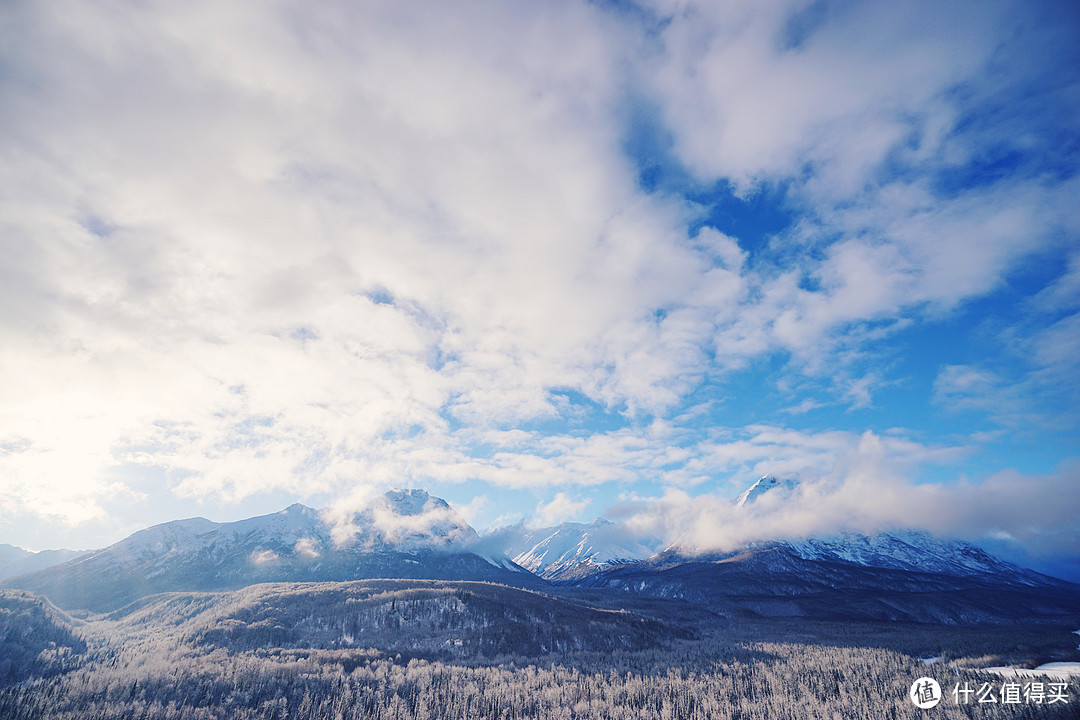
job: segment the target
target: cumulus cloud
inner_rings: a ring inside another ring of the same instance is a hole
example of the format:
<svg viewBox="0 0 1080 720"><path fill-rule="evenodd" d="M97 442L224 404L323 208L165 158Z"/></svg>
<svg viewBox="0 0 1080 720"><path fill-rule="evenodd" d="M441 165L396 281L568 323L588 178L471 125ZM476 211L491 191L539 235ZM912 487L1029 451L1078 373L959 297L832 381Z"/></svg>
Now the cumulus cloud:
<svg viewBox="0 0 1080 720"><path fill-rule="evenodd" d="M551 501L539 504L535 510L534 521L537 527L551 526L565 521L577 518L591 503L590 499L575 500L563 492L557 492Z"/></svg>
<svg viewBox="0 0 1080 720"><path fill-rule="evenodd" d="M913 484L896 470L884 439L868 433L849 452L842 454L836 469L820 476L805 475L792 493L767 492L749 504L736 508L730 497L709 493L692 496L683 490L671 489L661 497L634 499L615 508L615 517L634 533L664 538L667 543L695 551L731 551L757 541L823 536L849 531L872 533L880 530L917 528L948 536L981 540L1007 538L1020 543L1034 554L1048 555L1074 552L1080 537L1075 520L1080 504L1074 489L1080 480L1080 470L1074 462L1045 476L1024 476L1015 472L1002 472L979 482Z"/></svg>
<svg viewBox="0 0 1080 720"><path fill-rule="evenodd" d="M780 357L786 372L833 384L834 402L869 409L889 378L861 366L883 337L998 288L1011 268L1080 229L1076 180L1033 163L1006 177L949 185L989 147L1034 158L1059 129L1008 115L1018 91L1042 70L1020 61L1044 41L1066 53L1061 31L1008 2L991 2L970 13L962 4L643 3L639 12L593 3L320 4L312 7L217 2L84 4L60 1L5 3L0 146L0 364L0 509L7 514L37 513L75 523L102 517L110 500L141 497L123 473L153 472L175 496L236 502L269 492L330 497L354 511L386 488L408 482L476 480L522 488L653 482L685 489L746 467L822 473L857 433L802 434L762 424L689 433L680 423L702 386L720 387L732 373ZM731 187L735 202L773 186L799 220L762 242L711 227L699 199L705 187ZM628 140L636 107L653 108L677 182L647 190ZM1039 372L1066 368L1074 322L1038 332ZM879 433L889 456L948 455L948 451ZM616 420L597 430L576 419L585 406ZM1069 109L1072 95L1047 84L1045 102ZM1074 283L1065 278L1043 301L1061 304ZM938 395L955 397L959 379L944 371ZM811 413L821 401L792 397L792 412ZM569 513L583 508L562 489L561 507Z"/></svg>
<svg viewBox="0 0 1080 720"><path fill-rule="evenodd" d="M315 538L308 537L298 539L295 544L293 550L293 554L312 560L318 558L321 554L319 550L320 546L319 541Z"/></svg>
<svg viewBox="0 0 1080 720"><path fill-rule="evenodd" d="M331 525L332 539L338 545L356 544L371 547L389 544L399 548L443 548L460 546L475 541L476 533L458 512L440 499L428 496L424 491L391 490L388 494L361 498L355 495L347 500L339 501L324 511L324 515Z"/></svg>
<svg viewBox="0 0 1080 720"><path fill-rule="evenodd" d="M253 551L250 557L250 559L253 565L262 566L273 564L279 561L280 557L277 553L271 550Z"/></svg>

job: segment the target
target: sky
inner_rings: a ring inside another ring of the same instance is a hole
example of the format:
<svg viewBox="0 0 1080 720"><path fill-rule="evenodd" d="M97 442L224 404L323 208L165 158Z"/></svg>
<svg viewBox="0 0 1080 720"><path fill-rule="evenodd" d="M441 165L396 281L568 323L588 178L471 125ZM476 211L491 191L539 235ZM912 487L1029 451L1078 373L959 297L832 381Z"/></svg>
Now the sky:
<svg viewBox="0 0 1080 720"><path fill-rule="evenodd" d="M390 487L419 487L446 499L479 530L608 517L656 532L692 533L702 547L746 539L721 522L727 502L764 473L800 480L803 493L772 530L798 534L908 526L976 540L1033 566L1080 573L1080 12L1074 2L988 0L878 3L851 0L326 2L12 0L0 9L0 541L30 549L103 546L149 524L198 514L220 522L278 510L297 500L318 507L357 508Z"/></svg>

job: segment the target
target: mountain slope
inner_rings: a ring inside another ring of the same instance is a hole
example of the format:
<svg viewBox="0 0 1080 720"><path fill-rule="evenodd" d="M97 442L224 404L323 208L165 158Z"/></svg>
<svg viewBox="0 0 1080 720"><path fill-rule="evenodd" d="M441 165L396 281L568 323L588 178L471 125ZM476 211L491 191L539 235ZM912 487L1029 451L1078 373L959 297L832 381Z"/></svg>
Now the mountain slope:
<svg viewBox="0 0 1080 720"><path fill-rule="evenodd" d="M77 664L78 658L87 648L85 641L74 632L70 619L40 598L21 591L0 590L0 689L36 677L45 677L59 673Z"/></svg>
<svg viewBox="0 0 1080 720"><path fill-rule="evenodd" d="M580 580L578 586L613 589L644 596L678 599L702 604L721 614L837 620L929 622L952 624L1055 621L1065 617L1080 618L1080 586L1048 578L1038 587L1022 582L1008 582L989 575L962 576L903 569L868 566L844 561L803 558L780 545L720 555L683 556L670 551L640 563L608 568Z"/></svg>
<svg viewBox="0 0 1080 720"><path fill-rule="evenodd" d="M416 578L489 581L528 586L541 582L505 558L485 559L469 549L477 534L441 500L420 491L392 491L369 507L334 525L316 510L296 503L280 512L230 523L214 523L201 517L171 522L142 530L113 545L63 564L9 580L8 585L45 595L60 607L107 611L147 595L164 591L233 589L260 582L350 580L369 578Z"/></svg>
<svg viewBox="0 0 1080 720"><path fill-rule="evenodd" d="M597 569L573 582L582 587L607 588L642 595L686 600L737 613L837 619L894 620L955 623L1002 622L1080 616L1080 587L1010 564L969 543L914 530L892 530L868 535L854 532L789 540L764 540L728 552L700 552L679 545L641 562ZM732 501L737 508L746 508L767 498L772 507L798 501L798 482L765 475Z"/></svg>
<svg viewBox="0 0 1080 720"><path fill-rule="evenodd" d="M757 542L750 546L755 549L782 548L801 559L851 563L869 567L941 574L963 577L993 577L1012 584L1040 586L1056 581L1002 560L972 544L961 540L938 537L924 531L908 529L881 530L870 535L856 532L845 532L815 537ZM795 497L800 483L791 479L779 480L772 476L764 476L733 501L740 508L754 503L764 496L781 506L798 501Z"/></svg>
<svg viewBox="0 0 1080 720"><path fill-rule="evenodd" d="M874 567L937 573L965 577L996 577L1012 584L1039 586L1054 582L1046 576L1020 567L996 557L976 546L960 540L939 538L923 531L912 530L881 531L872 535L849 532L825 537L776 542L772 545L784 547L803 559L845 562Z"/></svg>
<svg viewBox="0 0 1080 720"><path fill-rule="evenodd" d="M131 628L169 626L181 642L193 647L224 647L234 652L271 647L337 650L370 649L434 659L505 655L531 655L578 650L605 652L663 647L670 639L690 636L686 630L630 612L610 610L526 590L487 583L383 579L328 583L269 583L224 593L207 594L175 593L150 597L109 616Z"/></svg>
<svg viewBox="0 0 1080 720"><path fill-rule="evenodd" d="M651 539L637 539L629 536L624 528L604 519L599 519L590 524L568 522L552 527L530 530L520 526L499 531L500 548L519 565L547 580L564 581L585 575L607 566L646 559L657 552L660 543Z"/></svg>

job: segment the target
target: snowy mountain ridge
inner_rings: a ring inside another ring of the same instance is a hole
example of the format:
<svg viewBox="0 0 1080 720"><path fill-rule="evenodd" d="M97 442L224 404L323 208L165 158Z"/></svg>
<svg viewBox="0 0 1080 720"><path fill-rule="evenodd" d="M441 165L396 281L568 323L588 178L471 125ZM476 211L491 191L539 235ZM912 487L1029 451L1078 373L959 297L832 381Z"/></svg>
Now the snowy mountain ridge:
<svg viewBox="0 0 1080 720"><path fill-rule="evenodd" d="M771 496L782 495L788 498L799 485L798 481L787 479L781 480L771 475L765 475L753 484L733 500L734 505L740 508L752 503L766 493L771 493Z"/></svg>
<svg viewBox="0 0 1080 720"><path fill-rule="evenodd" d="M871 533L845 532L814 537L766 539L721 553L697 551L634 534L626 525L604 520L533 529L518 525L481 536L444 501L421 490L394 490L353 511L318 511L298 503L276 513L223 523L195 517L146 528L110 546L57 565L6 580L3 584L44 594L62 607L106 611L156 592L230 589L263 582L341 581L374 578L413 578L485 581L524 587L542 583L611 587L630 592L678 595L685 591L703 597L715 590L711 573L739 568L740 583L757 583L757 591L780 592L785 588L839 587L843 577L868 587L879 581L894 586L969 580L978 584L1043 591L1059 581L1008 563L967 542L940 538L921 530L891 530ZM765 475L732 501L738 511L769 498L763 509L793 499L798 483ZM663 576L672 589L662 591L657 584Z"/></svg>
<svg viewBox="0 0 1080 720"><path fill-rule="evenodd" d="M724 561L744 553L780 549L784 556L804 560L847 564L873 568L975 578L996 577L1015 585L1044 586L1051 579L1003 560L968 542L938 537L926 531L914 529L886 529L869 534L851 531L797 538L781 538L760 540L727 552L699 551L677 542L669 546L657 539L636 539L622 527L604 519L590 524L571 523L535 530L513 528L514 532L502 531L504 552L519 565L550 581L574 583L618 565L651 564L656 567L666 567L702 559ZM800 484L797 480L780 478L767 474L757 480L731 501L735 508L748 510L766 498L772 507L780 506L796 498Z"/></svg>
<svg viewBox="0 0 1080 720"><path fill-rule="evenodd" d="M419 490L397 490L386 493L356 512L318 511L298 503L279 512L220 524L200 517L159 524L140 531L112 545L79 558L14 579L6 584L44 594L62 607L111 610L147 594L166 591L230 589L260 582L301 581L336 581L383 577L473 580L520 584L537 582L532 575L496 552L472 552L477 539L475 531L444 501Z"/></svg>
<svg viewBox="0 0 1080 720"><path fill-rule="evenodd" d="M608 520L599 519L590 524L566 522L556 526L530 530L520 527L501 530L506 537L505 553L518 565L548 580L565 580L610 565L643 560L655 554L660 548L659 540L647 539L640 540L629 536L623 528Z"/></svg>

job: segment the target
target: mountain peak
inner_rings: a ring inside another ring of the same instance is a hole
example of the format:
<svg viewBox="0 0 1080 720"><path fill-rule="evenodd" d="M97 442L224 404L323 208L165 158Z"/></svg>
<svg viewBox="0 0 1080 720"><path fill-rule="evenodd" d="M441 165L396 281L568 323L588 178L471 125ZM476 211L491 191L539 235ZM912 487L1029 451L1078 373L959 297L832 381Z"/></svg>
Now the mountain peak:
<svg viewBox="0 0 1080 720"><path fill-rule="evenodd" d="M774 491L778 489L787 495L798 486L798 481L787 479L781 480L772 475L767 474L762 477L741 494L733 501L736 507L742 507L753 502L762 495L770 491Z"/></svg>
<svg viewBox="0 0 1080 720"><path fill-rule="evenodd" d="M448 503L443 499L429 495L426 491L419 489L393 489L383 494L388 505L397 515L408 516L420 515L431 510L449 508Z"/></svg>
<svg viewBox="0 0 1080 720"><path fill-rule="evenodd" d="M303 516L310 516L317 515L318 511L310 507L298 502L296 502L279 512L280 515L294 516L298 515Z"/></svg>

